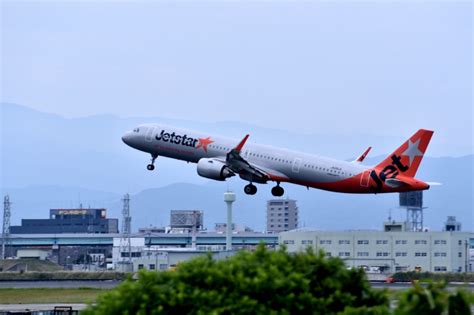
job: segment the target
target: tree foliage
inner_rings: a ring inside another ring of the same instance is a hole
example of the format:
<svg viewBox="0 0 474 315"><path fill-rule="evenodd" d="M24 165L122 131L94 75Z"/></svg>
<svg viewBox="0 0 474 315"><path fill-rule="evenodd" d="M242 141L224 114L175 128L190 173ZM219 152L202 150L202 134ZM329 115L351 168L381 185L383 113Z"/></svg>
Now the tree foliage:
<svg viewBox="0 0 474 315"><path fill-rule="evenodd" d="M326 258L322 252L316 253L310 250L304 253L290 254L283 248L277 251L269 251L262 245L254 252L241 251L233 257L218 262L209 255L180 264L175 272L140 272L138 281L126 281L116 289L100 297L96 305L88 310L85 314L265 314L336 314L346 311L350 314L387 314L388 300L384 292L373 290L368 283L362 270L347 269L341 260L334 258Z"/></svg>
<svg viewBox="0 0 474 315"><path fill-rule="evenodd" d="M422 314L431 315L440 315L444 314L453 315L467 315L471 314L470 306L472 302L472 294L462 290L452 293L446 290L446 286L445 283L439 282L437 283L430 283L425 287L418 283L415 284L411 289L404 293L400 299L399 304L395 311L395 315L418 315Z"/></svg>
<svg viewBox="0 0 474 315"><path fill-rule="evenodd" d="M401 295L398 301L393 301L390 309L386 291L372 289L362 270L347 269L341 259L325 257L323 252L315 253L309 249L305 253L288 254L283 246L279 251L269 251L262 245L254 252L242 251L227 260L216 261L209 255L197 258L181 264L175 271L155 272L140 271L137 281L129 279L113 290L101 296L96 304L85 311L84 314L327 314L350 315L405 315L470 314L470 307L474 295L463 291L449 293L443 283L434 283L424 286L417 284Z"/></svg>

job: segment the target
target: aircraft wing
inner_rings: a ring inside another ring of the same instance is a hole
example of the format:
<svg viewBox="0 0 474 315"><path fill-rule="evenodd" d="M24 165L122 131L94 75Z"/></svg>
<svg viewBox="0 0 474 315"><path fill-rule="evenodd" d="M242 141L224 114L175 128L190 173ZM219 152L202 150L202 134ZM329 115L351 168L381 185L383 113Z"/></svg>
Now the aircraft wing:
<svg viewBox="0 0 474 315"><path fill-rule="evenodd" d="M268 169L259 166L249 162L242 157L240 153L243 147L249 136L248 133L241 141L238 145L229 152L226 157L226 165L234 172L238 174L242 179L252 181L250 182L264 183L276 176L286 177L286 176L275 171Z"/></svg>

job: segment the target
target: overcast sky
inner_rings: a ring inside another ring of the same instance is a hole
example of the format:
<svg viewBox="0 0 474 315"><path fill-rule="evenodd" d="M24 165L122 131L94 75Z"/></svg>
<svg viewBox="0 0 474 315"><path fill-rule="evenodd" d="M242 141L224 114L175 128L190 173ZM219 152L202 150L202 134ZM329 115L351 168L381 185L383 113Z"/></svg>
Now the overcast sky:
<svg viewBox="0 0 474 315"><path fill-rule="evenodd" d="M70 117L109 113L121 116L160 116L201 121L232 120L301 131L324 133L349 133L411 134L418 128L433 128L441 140L457 143L473 142L472 61L472 1L448 1L424 2L408 1L373 2L211 1L197 3L193 1L142 2L80 1L72 2L2 1L1 32L2 41L1 80L2 101L16 103ZM452 155L468 154L465 149Z"/></svg>

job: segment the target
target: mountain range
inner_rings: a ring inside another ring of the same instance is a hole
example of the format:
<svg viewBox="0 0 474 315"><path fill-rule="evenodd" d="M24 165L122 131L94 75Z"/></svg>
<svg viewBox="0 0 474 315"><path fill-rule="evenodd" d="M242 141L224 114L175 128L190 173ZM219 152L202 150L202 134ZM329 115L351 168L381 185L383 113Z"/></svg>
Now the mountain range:
<svg viewBox="0 0 474 315"><path fill-rule="evenodd" d="M204 218L206 227L212 230L214 222L225 222L225 207L222 193L228 189L234 190L237 194L234 214L235 222L245 224L257 230L264 230L266 200L271 198L270 185L261 185L256 196L246 196L241 190L246 183L234 177L225 183L209 181L196 175L195 165L162 158L157 160L157 169L151 173L145 168L149 158L143 153L130 149L121 142L121 134L139 124L146 122L157 122L215 133L236 138L250 132L252 141L345 159L358 155L368 145L374 146L379 155L368 158L367 164L374 164L383 158L382 153L390 152L406 139L407 135L392 137L380 137L375 135L301 134L284 130L263 128L248 124L232 122L205 123L159 118L122 118L111 115L94 116L70 119L53 114L40 112L17 104L1 103L1 189L3 194L9 193L13 204L12 224L19 224L21 218L47 218L49 208L85 206L108 208L110 217L120 217L122 195L127 192L131 192L132 225L135 230L139 227L151 225L168 225L170 209L199 209L205 211ZM285 184L286 197L298 200L300 212L300 225L322 229L380 229L383 221L390 216L394 219L403 219L405 215L403 209L398 209L398 194L362 195L338 194ZM416 177L428 181L441 182L443 186L434 186L425 193L425 225L438 231L448 215L455 215L465 230L473 230L473 175L474 155L459 157L425 157Z"/></svg>

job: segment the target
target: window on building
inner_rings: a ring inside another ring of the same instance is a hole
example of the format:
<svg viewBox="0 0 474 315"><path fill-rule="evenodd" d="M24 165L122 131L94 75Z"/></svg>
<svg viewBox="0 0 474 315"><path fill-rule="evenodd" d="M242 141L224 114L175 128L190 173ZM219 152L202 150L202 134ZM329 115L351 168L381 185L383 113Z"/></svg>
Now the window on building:
<svg viewBox="0 0 474 315"><path fill-rule="evenodd" d="M427 240L415 240L415 245L425 245L427 244Z"/></svg>
<svg viewBox="0 0 474 315"><path fill-rule="evenodd" d="M436 245L446 245L447 243L447 241L445 240L435 240L434 243Z"/></svg>
<svg viewBox="0 0 474 315"><path fill-rule="evenodd" d="M313 244L313 240L303 240L300 242L304 245L312 245Z"/></svg>
<svg viewBox="0 0 474 315"><path fill-rule="evenodd" d="M348 257L350 256L350 252L339 252L338 255L340 257Z"/></svg>
<svg viewBox="0 0 474 315"><path fill-rule="evenodd" d="M155 266L156 268L155 264L149 264L149 270L155 270Z"/></svg>
<svg viewBox="0 0 474 315"><path fill-rule="evenodd" d="M377 245L388 244L388 240L376 240L376 243Z"/></svg>
<svg viewBox="0 0 474 315"><path fill-rule="evenodd" d="M435 266L434 269L434 271L442 272L443 271L447 271L447 267L445 266Z"/></svg>
<svg viewBox="0 0 474 315"><path fill-rule="evenodd" d="M445 252L435 252L434 255L436 257L446 257L447 255L447 253Z"/></svg>
<svg viewBox="0 0 474 315"><path fill-rule="evenodd" d="M427 253L425 252L415 252L415 257L426 257L427 255Z"/></svg>
<svg viewBox="0 0 474 315"><path fill-rule="evenodd" d="M458 257L462 258L460 257L462 257L462 252L458 252Z"/></svg>
<svg viewBox="0 0 474 315"><path fill-rule="evenodd" d="M144 268L144 265L142 264L138 264L138 270L140 270Z"/></svg>
<svg viewBox="0 0 474 315"><path fill-rule="evenodd" d="M357 256L362 257L367 257L369 256L369 252L357 252Z"/></svg>
<svg viewBox="0 0 474 315"><path fill-rule="evenodd" d="M395 243L396 244L398 245L403 244L403 245L407 244L407 240L396 240Z"/></svg>
<svg viewBox="0 0 474 315"><path fill-rule="evenodd" d="M367 240L359 240L358 239L357 244L362 245L368 245L369 243L369 241Z"/></svg>
<svg viewBox="0 0 474 315"><path fill-rule="evenodd" d="M339 245L349 245L350 244L350 240L339 240Z"/></svg>
<svg viewBox="0 0 474 315"><path fill-rule="evenodd" d="M284 240L283 243L287 245L291 245L295 244L295 241L293 240Z"/></svg>
<svg viewBox="0 0 474 315"><path fill-rule="evenodd" d="M387 252L377 252L376 255L378 257L388 257L389 255L389 253Z"/></svg>
<svg viewBox="0 0 474 315"><path fill-rule="evenodd" d="M160 264L159 267L160 270L166 270L168 267L168 265L166 264Z"/></svg>
<svg viewBox="0 0 474 315"><path fill-rule="evenodd" d="M405 257L407 256L407 252L396 252L395 255L397 257Z"/></svg>
<svg viewBox="0 0 474 315"><path fill-rule="evenodd" d="M462 240L459 240L458 243L458 245L462 245Z"/></svg>
<svg viewBox="0 0 474 315"><path fill-rule="evenodd" d="M330 240L320 240L320 244L323 245L324 244L329 245L333 242Z"/></svg>
<svg viewBox="0 0 474 315"><path fill-rule="evenodd" d="M324 254L328 257L332 257L332 256L331 252L328 252Z"/></svg>

